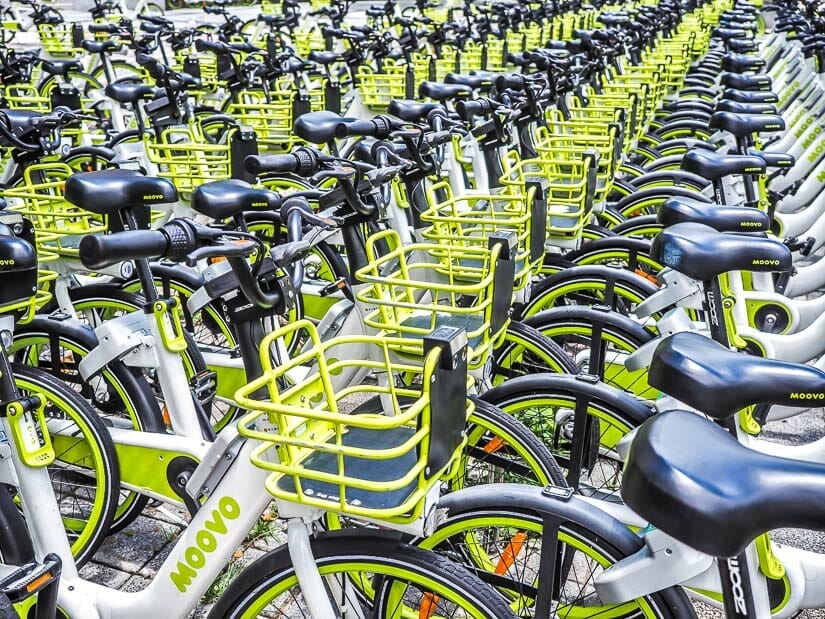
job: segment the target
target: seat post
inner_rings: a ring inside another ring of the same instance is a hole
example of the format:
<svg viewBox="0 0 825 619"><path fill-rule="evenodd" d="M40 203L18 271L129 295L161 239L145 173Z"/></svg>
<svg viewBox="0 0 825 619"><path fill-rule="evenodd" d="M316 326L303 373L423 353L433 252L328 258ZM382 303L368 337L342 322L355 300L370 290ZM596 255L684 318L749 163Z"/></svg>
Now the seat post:
<svg viewBox="0 0 825 619"><path fill-rule="evenodd" d="M154 304L159 298L149 263L148 259L138 259L133 261L139 281L140 281L143 295L146 302L144 309L145 312L150 313ZM128 207L120 210L120 218L125 230L136 230L140 228L138 221L134 214L132 208Z"/></svg>
<svg viewBox="0 0 825 619"><path fill-rule="evenodd" d="M755 186L756 182L753 174L742 173L742 177L744 182L745 198L744 205L750 207L758 207L759 203ZM746 136L736 136L737 151L742 155L748 155L750 146L754 145L753 133Z"/></svg>
<svg viewBox="0 0 825 619"><path fill-rule="evenodd" d="M722 288L720 280L721 276L718 276L702 283L705 300L708 327L713 340L728 348L730 347L730 335L728 332L724 314Z"/></svg>

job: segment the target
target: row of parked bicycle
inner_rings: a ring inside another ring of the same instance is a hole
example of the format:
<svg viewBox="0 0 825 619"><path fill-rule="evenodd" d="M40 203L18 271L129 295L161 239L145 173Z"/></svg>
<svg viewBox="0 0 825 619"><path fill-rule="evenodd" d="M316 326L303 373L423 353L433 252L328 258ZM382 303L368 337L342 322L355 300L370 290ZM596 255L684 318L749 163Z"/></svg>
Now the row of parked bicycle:
<svg viewBox="0 0 825 619"><path fill-rule="evenodd" d="M209 612L211 617L463 617L696 616L691 599L724 608L727 617L784 617L825 605L819 554L773 543L768 532L783 527L823 528L822 440L792 448L759 437L765 423L807 412L825 397L822 243L822 79L825 24L818 4L755 5L742 1L664 0L595 7L546 3L467 5L446 12L423 4L401 10L391 2L354 15L344 3L318 9L288 3L244 29L225 7L226 29L185 28L166 16L138 16L143 34L102 3L69 48L26 52L6 46L0 131L4 165L0 229L0 399L5 440L0 445L1 584L7 616L76 617L188 616L273 500L288 541L242 569ZM189 523L149 586L139 593L119 592L84 580L78 573L108 535L131 525L151 501L187 510Z"/></svg>

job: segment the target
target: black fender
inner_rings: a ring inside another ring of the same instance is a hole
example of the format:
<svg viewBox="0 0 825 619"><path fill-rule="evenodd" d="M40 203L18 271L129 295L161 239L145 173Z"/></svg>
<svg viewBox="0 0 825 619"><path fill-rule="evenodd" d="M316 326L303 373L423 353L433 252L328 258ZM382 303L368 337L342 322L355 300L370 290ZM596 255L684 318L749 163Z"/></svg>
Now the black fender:
<svg viewBox="0 0 825 619"><path fill-rule="evenodd" d="M139 130L135 129L131 129L122 132L112 137L106 144L106 148L113 148L117 145L128 140L135 139L139 141L141 138L141 134Z"/></svg>
<svg viewBox="0 0 825 619"><path fill-rule="evenodd" d="M479 399L495 405L516 394L524 393L533 394L546 390L570 396L583 396L587 401L600 400L622 411L635 425L640 425L655 414L652 410L638 399L630 394L599 381L595 381L589 375L553 374L545 373L519 376L508 380L482 394Z"/></svg>
<svg viewBox="0 0 825 619"><path fill-rule="evenodd" d="M671 113L657 120L662 126L684 120L693 120L706 123L709 121L711 115L712 114L693 110L679 110Z"/></svg>
<svg viewBox="0 0 825 619"><path fill-rule="evenodd" d="M691 86L682 89L679 93L679 98L688 98L692 95L704 100L711 100L715 98L717 93L714 89L697 86Z"/></svg>
<svg viewBox="0 0 825 619"><path fill-rule="evenodd" d="M678 170L684 155L683 153L679 153L675 154L663 156L645 165L647 172L651 172L663 170Z"/></svg>
<svg viewBox="0 0 825 619"><path fill-rule="evenodd" d="M713 113L714 106L711 102L700 99L685 99L683 100L679 100L673 103L663 106L662 109L669 112L674 112L690 110L701 112L707 112L709 115Z"/></svg>
<svg viewBox="0 0 825 619"><path fill-rule="evenodd" d="M695 199L709 204L713 201L700 193L689 189L675 186L644 189L624 197L611 206L620 212L623 213L633 210L631 207L640 202L652 199L666 199L670 197L682 197Z"/></svg>
<svg viewBox="0 0 825 619"><path fill-rule="evenodd" d="M673 150L678 149L680 154L692 148L701 148L707 150L716 151L715 145L703 140L692 138L676 138L663 141L655 148L664 156L677 153L669 153Z"/></svg>
<svg viewBox="0 0 825 619"><path fill-rule="evenodd" d="M658 223L657 215L644 215L627 219L612 229L616 235L622 236L629 230L642 226L649 226L654 225L660 228L664 227Z"/></svg>
<svg viewBox="0 0 825 619"><path fill-rule="evenodd" d="M686 185L696 187L699 191L710 185L710 181L694 173L681 170L655 170L638 177L633 178L628 182L636 188L643 188L647 185L666 181L675 186Z"/></svg>
<svg viewBox="0 0 825 619"><path fill-rule="evenodd" d="M705 135L710 136L713 132L708 126L707 122L698 121L691 119L687 120L682 120L667 124L651 133L665 140L667 135L680 134L688 132L692 135Z"/></svg>
<svg viewBox="0 0 825 619"><path fill-rule="evenodd" d="M539 281L531 290L531 297L514 319L520 320L531 307L540 300L545 291L549 290L573 280L590 278L602 280L608 283L615 283L624 282L633 287L638 288L640 293L648 297L660 289L647 279L627 270L614 268L601 265L575 265L552 274ZM634 218L625 223L632 223L639 218ZM654 222L656 216L651 216Z"/></svg>
<svg viewBox="0 0 825 619"><path fill-rule="evenodd" d="M578 249L567 252L563 257L574 262L583 257L595 252L615 250L618 249L626 251L632 256L643 255L649 257L651 244L649 240L622 236L612 236L610 237L600 238L588 241Z"/></svg>

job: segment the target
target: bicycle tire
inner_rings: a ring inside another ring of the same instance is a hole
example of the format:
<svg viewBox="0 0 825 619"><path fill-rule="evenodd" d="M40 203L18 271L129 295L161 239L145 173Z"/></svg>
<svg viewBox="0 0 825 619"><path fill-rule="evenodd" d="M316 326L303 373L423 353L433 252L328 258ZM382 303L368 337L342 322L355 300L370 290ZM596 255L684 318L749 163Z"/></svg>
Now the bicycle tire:
<svg viewBox="0 0 825 619"><path fill-rule="evenodd" d="M543 543L555 541L558 557L554 577L558 576L566 562L584 568L576 570L572 585L581 584L581 573L588 574L588 581L595 576L596 569L603 569L639 551L645 545L642 539L613 518L574 497L567 502L543 495L540 489L505 484L467 489L444 497L438 506L446 513L434 533L413 543L422 548L443 554L455 560L461 559L465 566L491 585L498 586L501 593L511 601L511 607L528 612L535 604L535 592L554 591L554 617L644 616L659 619L689 619L697 616L684 590L676 586L653 593L627 604L627 613L615 614L599 603L595 590L579 604L572 604L566 613L562 595L571 597L570 580L548 582L541 568L536 568ZM591 574L581 557L587 558L594 569ZM544 540L552 535L554 527L552 523L558 523L554 540ZM514 535L519 535L518 550L514 550ZM578 556L570 557L571 548Z"/></svg>
<svg viewBox="0 0 825 619"><path fill-rule="evenodd" d="M543 374L512 379L482 394L481 399L517 419L552 453L558 465L566 469L566 481L578 488L584 478L586 486L600 493L613 495L618 491L622 465L614 451L618 441L654 414L647 406L633 396L598 381L584 380L577 376ZM590 422L590 435L584 437L581 468L574 467L571 472L571 450L581 428L576 426L575 413L580 403Z"/></svg>
<svg viewBox="0 0 825 619"><path fill-rule="evenodd" d="M95 461L94 474L85 478L94 480L95 490L92 512L93 519L88 519L80 534L67 529L76 563L81 566L91 558L108 535L117 505L118 493L120 486L119 464L112 439L101 419L77 393L49 374L36 368L13 363L12 368L18 388L25 392L33 391L46 396L47 402L60 407L59 412L52 408L45 414L50 423L56 425L59 420L58 414L66 415L84 434L87 443L96 445L94 451L90 456ZM52 439L59 461L61 442L59 436L65 436L51 430ZM75 514L70 518L64 517L64 524L75 526L81 521ZM72 466L71 477L77 477L81 475L78 471L79 466L76 461ZM78 442L68 446L73 452L78 451ZM53 464L48 467L50 472L60 470ZM61 507L67 507L64 501L57 501Z"/></svg>
<svg viewBox="0 0 825 619"><path fill-rule="evenodd" d="M442 556L402 543L398 534L371 529L346 529L318 534L311 539L312 552L321 575L329 577L334 573L351 574L358 570L370 574L369 585L374 598L369 601L363 589L360 596L347 596L346 602L367 611L375 619L393 616L383 612L390 596L394 597L392 589L399 580L412 584L416 578L422 594L419 600L422 605L449 601L462 605L470 614L460 615L488 619L516 619L505 600L491 587L462 567ZM288 550L285 545L262 556L243 570L222 595L208 615L208 619L246 619L259 616L274 595L297 586L294 568ZM285 616L297 618L301 609L294 605ZM405 609L420 615L406 606L417 602L404 595ZM356 577L364 585L365 577Z"/></svg>
<svg viewBox="0 0 825 619"><path fill-rule="evenodd" d="M539 281L532 289L530 299L519 311L516 317L523 320L553 307L606 305L625 315L629 315L637 305L659 290L658 286L648 279L637 274L623 269L615 269L601 265L574 266L552 274Z"/></svg>
<svg viewBox="0 0 825 619"><path fill-rule="evenodd" d="M572 306L566 306L543 311L527 318L524 322L555 341L573 357L584 372L596 375L607 384L625 391L631 391L639 397L653 398L658 397L658 392L647 385L646 370L628 370L624 364L624 355L631 354L656 336L633 319L607 308ZM591 353L595 346L600 346L604 352L600 368L591 368ZM599 338L594 343L594 333Z"/></svg>
<svg viewBox="0 0 825 619"><path fill-rule="evenodd" d="M534 485L544 485L551 484L563 486L567 484L564 473L550 450L527 426L514 416L507 413L482 397L474 397L475 411L468 419L468 426L467 430L468 442L464 455L464 476L461 481L461 487L465 487L468 479L478 480L478 476L472 475L472 471L467 469L466 460L471 457L483 464L493 463L511 478L515 475L519 483ZM518 461L505 459L514 452L523 461L520 465ZM456 489L455 479L450 482L451 489ZM480 457L488 458L480 461Z"/></svg>
<svg viewBox="0 0 825 619"><path fill-rule="evenodd" d="M511 320L504 335L504 341L492 352L493 366L493 380L494 384L516 376L545 372L572 374L578 374L580 370L568 353L554 341L523 322Z"/></svg>
<svg viewBox="0 0 825 619"><path fill-rule="evenodd" d="M112 361L98 375L106 384L105 393L91 387L91 381L84 381L77 370L78 361L97 346L97 341L90 329L62 321L52 320L46 316L39 316L26 325L20 325L16 330L10 352L18 362L32 361L32 347L44 345L49 347L49 354L45 356L38 351L35 358L40 369L45 369L62 383L81 387L80 393L94 408L99 415L110 416L125 412L131 426L138 431L161 433L166 429L160 409L151 388L137 369L128 367L118 360ZM134 492L122 490L110 530L113 534L130 525L143 511L150 498ZM60 360L59 365L54 364L55 357ZM105 401L101 400L101 395L106 397ZM41 360L48 364L43 367Z"/></svg>

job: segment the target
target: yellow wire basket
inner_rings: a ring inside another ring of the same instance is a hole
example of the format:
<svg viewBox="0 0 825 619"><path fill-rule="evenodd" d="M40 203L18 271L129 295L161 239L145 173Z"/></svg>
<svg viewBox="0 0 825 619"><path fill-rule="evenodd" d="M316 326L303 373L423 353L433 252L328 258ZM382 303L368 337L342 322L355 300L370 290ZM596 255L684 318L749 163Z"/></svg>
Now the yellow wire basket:
<svg viewBox="0 0 825 619"><path fill-rule="evenodd" d="M108 228L105 216L97 215L76 206L65 200L63 195L65 180L75 172L65 163L53 162L29 166L24 172L22 184L2 191L2 196L6 199L9 209L20 213L31 221L36 234L38 255L41 262L57 256L76 256L80 239L83 235L105 232Z"/></svg>
<svg viewBox="0 0 825 619"><path fill-rule="evenodd" d="M236 402L252 411L237 424L241 435L261 442L250 457L254 465L271 472L265 487L277 499L355 516L392 522L409 523L422 516L428 495L440 479L451 475L465 443L460 431L474 408L462 389L458 407L431 407L430 392L439 388L435 378L443 350L435 346L419 364L397 362L385 338L364 336L340 337L322 341L313 323L303 319L269 334L261 343L262 376L236 392ZM275 340L293 336L299 331L309 334L309 347L288 361L273 364L270 348ZM376 374L378 384L352 384L336 391L331 377L354 368ZM367 352L359 359L341 358L339 348L356 345ZM424 375L420 383L409 385L404 377ZM345 412L366 399L357 412ZM298 381L291 378L295 372L303 376ZM466 388L466 370L460 378ZM445 432L445 425L459 431ZM444 434L454 434L445 442Z"/></svg>
<svg viewBox="0 0 825 619"><path fill-rule="evenodd" d="M468 368L477 369L484 365L492 349L503 335L509 320L509 307L512 303L515 266L515 234L496 233L503 242L491 242L490 248L473 247L435 243L414 243L402 245L396 231L388 230L374 234L367 239L367 253L369 265L355 272L357 280L370 284L355 295L368 307L375 308L364 316L365 324L387 335L388 345L402 355L420 357L423 352L423 337L440 327L463 328L469 341Z"/></svg>
<svg viewBox="0 0 825 619"><path fill-rule="evenodd" d="M488 195L472 194L455 197L448 182L437 183L429 189L431 207L421 214L422 221L431 224L421 232L426 241L435 243L476 248L486 250L492 234L503 231L513 231L517 241L515 260L514 291L522 290L528 283L533 269L531 243L538 239L540 246L540 255L543 255L543 238L535 239L533 234L531 206L533 202L534 188L527 189L525 178L506 178L513 188L512 194ZM438 202L436 195L444 197Z"/></svg>
<svg viewBox="0 0 825 619"><path fill-rule="evenodd" d="M460 53L460 73L467 73L474 70L481 70L485 68L483 64L484 50L482 45L472 42L468 42Z"/></svg>
<svg viewBox="0 0 825 619"><path fill-rule="evenodd" d="M575 133L575 123L553 123L554 133L550 133L545 126L537 129L536 149L540 159L564 159L580 161L583 154L594 151L598 156L596 163L596 186L594 192L594 205L603 203L612 189L613 176L617 165L623 143L618 136L618 127L612 123L601 135L590 133Z"/></svg>
<svg viewBox="0 0 825 619"><path fill-rule="evenodd" d="M297 53L300 57L305 58L312 50L323 50L325 47L325 40L321 31L317 29L307 31L303 31L295 32L292 36L292 41Z"/></svg>
<svg viewBox="0 0 825 619"><path fill-rule="evenodd" d="M376 72L368 67L360 67L356 74L359 92L363 103L367 108L385 110L393 99L406 99L406 65L385 63L382 72Z"/></svg>
<svg viewBox="0 0 825 619"><path fill-rule="evenodd" d="M38 34L44 50L51 56L57 58L72 57L82 54L86 54L85 50L74 47L72 33L72 25L68 23L62 23L60 24L41 24L37 25Z"/></svg>
<svg viewBox="0 0 825 619"><path fill-rule="evenodd" d="M289 150L293 141L292 131L293 119L293 103L295 92L287 88L269 91L269 96L262 90L245 89L240 92L238 101L227 106L226 112L234 117L239 123L249 126L255 131L259 147L263 150L276 151Z"/></svg>
<svg viewBox="0 0 825 619"><path fill-rule="evenodd" d="M225 137L225 142L217 144L209 143L192 128L188 126L173 126L163 130L158 140L148 134L144 136L144 144L148 159L158 167L157 176L169 179L182 195L188 195L202 184L211 181L228 179L231 175L231 136L234 130L230 130Z"/></svg>

